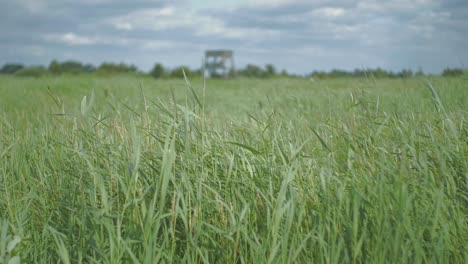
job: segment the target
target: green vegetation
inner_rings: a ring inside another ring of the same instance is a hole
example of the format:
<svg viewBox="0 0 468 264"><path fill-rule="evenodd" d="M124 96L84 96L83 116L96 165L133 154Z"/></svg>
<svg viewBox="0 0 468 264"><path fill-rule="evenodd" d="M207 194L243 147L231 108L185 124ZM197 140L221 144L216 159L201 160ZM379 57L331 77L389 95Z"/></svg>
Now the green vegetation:
<svg viewBox="0 0 468 264"><path fill-rule="evenodd" d="M150 75L155 78L161 78L165 76L166 74L165 70L163 65L159 63L156 63L150 72Z"/></svg>
<svg viewBox="0 0 468 264"><path fill-rule="evenodd" d="M48 74L48 72L46 68L41 66L34 66L32 67L25 67L15 72L15 75L19 77L34 77L39 78L37 77L42 77Z"/></svg>
<svg viewBox="0 0 468 264"><path fill-rule="evenodd" d="M25 67L21 64L5 64L0 70L0 74L13 74L20 70L24 68Z"/></svg>
<svg viewBox="0 0 468 264"><path fill-rule="evenodd" d="M99 78L92 75L33 78L0 77L0 263L56 263L157 263L161 262L270 263L465 263L467 258L468 150L468 127L466 123L468 99L468 81L463 77L445 78L441 77L398 79L355 78L315 81L296 78L266 79L207 80L205 88L202 80L195 79L192 86L181 80L128 77Z"/></svg>
<svg viewBox="0 0 468 264"><path fill-rule="evenodd" d="M464 69L456 69L446 68L445 70L444 68L444 72L443 70L442 76L448 77L461 76L465 74L463 70Z"/></svg>
<svg viewBox="0 0 468 264"><path fill-rule="evenodd" d="M26 67L21 64L5 64L0 70L0 74L12 74L23 77L40 77L46 75L66 75L89 74L93 73L99 76L112 76L126 74L141 77L145 75L151 76L155 78L176 78L183 79L185 75L191 77L199 78L203 76L203 69L192 69L187 66L180 66L170 69L165 67L160 63L156 63L151 70L147 73L141 71L134 65L128 65L124 63L103 63L97 67L91 64L83 64L77 61L68 61L60 62L53 60L49 65L47 69L41 66L34 66ZM247 64L244 68L238 69L230 73L231 76L251 78L288 78L305 77L320 80L328 79L351 78L396 79L408 78L426 76L421 67L416 73L409 69L404 69L399 72L394 72L386 70L380 68L374 69L369 68L365 69L356 69L353 71L334 69L330 71L313 71L312 73L303 75L291 74L284 69L277 73L275 66L271 64L267 64L263 67L252 64ZM441 76L450 77L468 76L468 71L460 68L446 68L441 74ZM221 75L210 77L225 78Z"/></svg>

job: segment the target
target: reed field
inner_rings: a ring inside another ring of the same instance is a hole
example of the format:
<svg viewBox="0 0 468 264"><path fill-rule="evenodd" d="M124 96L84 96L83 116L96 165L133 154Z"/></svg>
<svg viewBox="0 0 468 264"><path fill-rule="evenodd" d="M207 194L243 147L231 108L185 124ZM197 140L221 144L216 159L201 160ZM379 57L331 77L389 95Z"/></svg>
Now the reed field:
<svg viewBox="0 0 468 264"><path fill-rule="evenodd" d="M315 81L302 78L212 80L190 79L157 79L136 76L96 77L83 75L34 78L0 76L0 263L405 263L468 263L468 124L468 80L464 77L417 77L406 79L387 79L357 78Z"/></svg>

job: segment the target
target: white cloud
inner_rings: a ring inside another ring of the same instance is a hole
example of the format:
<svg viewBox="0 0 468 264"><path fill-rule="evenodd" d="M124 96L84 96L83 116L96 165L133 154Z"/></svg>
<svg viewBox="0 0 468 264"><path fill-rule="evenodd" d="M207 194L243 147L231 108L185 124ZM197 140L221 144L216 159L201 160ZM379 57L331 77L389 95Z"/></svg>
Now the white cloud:
<svg viewBox="0 0 468 264"><path fill-rule="evenodd" d="M167 7L163 8L159 8L141 9L130 12L124 15L108 18L105 24L110 24L115 28L121 30L131 30L135 29L152 30L157 30L168 29L176 27L181 25L188 24L190 21L187 19L180 20L180 15L178 15L173 7Z"/></svg>
<svg viewBox="0 0 468 264"><path fill-rule="evenodd" d="M360 0L357 5L358 9L364 11L388 13L403 12L419 12L425 9L438 7L440 1L436 0L415 0L411 1L403 0L392 0L388 1L372 0Z"/></svg>
<svg viewBox="0 0 468 264"><path fill-rule="evenodd" d="M114 22L114 27L119 30L130 31L133 29L133 25L131 23L125 22L116 22L115 24Z"/></svg>
<svg viewBox="0 0 468 264"><path fill-rule="evenodd" d="M255 39L271 37L277 35L277 31L273 30L239 27L228 27L222 19L200 14L188 8L181 8L169 7L167 8L143 9L134 11L122 16L110 18L105 24L110 24L116 29L129 31L130 29L135 31L142 30L159 31L175 29L181 29L189 31L190 35L201 36L215 36L230 39L237 39L248 38Z"/></svg>
<svg viewBox="0 0 468 264"><path fill-rule="evenodd" d="M175 48L180 45L177 44L177 43L166 41L161 41L155 40L151 41L145 40L141 40L139 45L142 50L159 50L164 49Z"/></svg>
<svg viewBox="0 0 468 264"><path fill-rule="evenodd" d="M98 43L100 41L97 39L84 36L80 36L75 34L71 32L63 34L48 34L44 36L44 39L48 41L59 42L64 43L70 45L90 45Z"/></svg>
<svg viewBox="0 0 468 264"><path fill-rule="evenodd" d="M17 3L22 7L26 9L29 13L34 14L38 14L46 11L47 9L47 1L41 0L17 0Z"/></svg>
<svg viewBox="0 0 468 264"><path fill-rule="evenodd" d="M274 37L279 35L281 33L279 31L272 29L265 29L238 27L227 27L224 22L219 20L213 19L209 19L208 21L204 21L200 20L200 23L198 27L194 29L195 35L200 36L215 36L222 37L228 39L243 39L247 41L253 41L264 40L268 38Z"/></svg>
<svg viewBox="0 0 468 264"><path fill-rule="evenodd" d="M315 14L327 17L338 17L344 15L346 11L342 8L324 7L325 8L320 8L312 12Z"/></svg>
<svg viewBox="0 0 468 264"><path fill-rule="evenodd" d="M44 36L43 39L53 42L62 43L73 46L88 45L102 44L112 46L130 47L134 47L143 50L151 50L151 51L164 49L168 49L175 48L181 44L173 41L161 40L153 40L146 38L133 38L121 36L115 36L103 35L98 38L78 35L74 33L69 32L64 34L49 34Z"/></svg>
<svg viewBox="0 0 468 264"><path fill-rule="evenodd" d="M46 49L43 47L35 45L33 45L26 48L26 51L33 56L37 57L41 57L45 55L46 53Z"/></svg>
<svg viewBox="0 0 468 264"><path fill-rule="evenodd" d="M297 0L258 0L254 1L248 2L244 5L250 7L278 7L287 4L295 3L299 2L303 2L305 1Z"/></svg>

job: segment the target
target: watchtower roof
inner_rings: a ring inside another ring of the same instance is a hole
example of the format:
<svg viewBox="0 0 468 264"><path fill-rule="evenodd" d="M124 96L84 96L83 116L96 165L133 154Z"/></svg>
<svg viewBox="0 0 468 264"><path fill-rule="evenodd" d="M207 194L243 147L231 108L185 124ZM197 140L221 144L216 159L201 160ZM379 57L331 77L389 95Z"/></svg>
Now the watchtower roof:
<svg viewBox="0 0 468 264"><path fill-rule="evenodd" d="M207 56L222 57L232 57L233 55L233 51L229 50L209 50L205 52L206 57Z"/></svg>

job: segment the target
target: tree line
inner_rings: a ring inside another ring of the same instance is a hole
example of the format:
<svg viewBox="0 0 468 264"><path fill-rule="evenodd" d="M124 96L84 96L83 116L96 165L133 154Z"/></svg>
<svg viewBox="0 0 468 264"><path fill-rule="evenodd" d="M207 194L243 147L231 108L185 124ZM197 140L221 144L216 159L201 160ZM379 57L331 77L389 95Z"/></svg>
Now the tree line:
<svg viewBox="0 0 468 264"><path fill-rule="evenodd" d="M156 63L152 69L148 72L141 71L136 66L123 63L103 63L97 67L91 64L86 64L76 61L67 61L61 62L54 60L47 67L41 66L27 66L20 64L5 64L0 70L0 74L8 74L17 76L34 77L38 77L48 75L75 74L93 74L101 76L109 76L123 74L148 75L157 78L184 78L184 73L189 77L198 77L203 76L203 69L192 69L186 66L181 66L173 68L164 67L161 63ZM384 70L380 68L374 69L356 69L353 71L348 71L336 69L329 71L314 71L309 74L303 75L297 75L289 73L285 70L277 71L274 65L267 63L264 67L252 64L248 64L244 67L229 74L233 76L253 78L295 77L304 77L316 79L328 79L361 77L382 78L407 78L427 75L420 69L414 73L411 69L404 69L398 72ZM441 75L446 77L459 76L467 74L467 70L456 68L445 68Z"/></svg>

